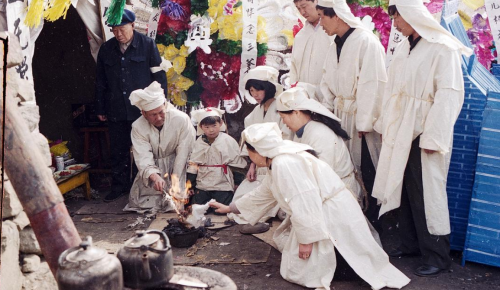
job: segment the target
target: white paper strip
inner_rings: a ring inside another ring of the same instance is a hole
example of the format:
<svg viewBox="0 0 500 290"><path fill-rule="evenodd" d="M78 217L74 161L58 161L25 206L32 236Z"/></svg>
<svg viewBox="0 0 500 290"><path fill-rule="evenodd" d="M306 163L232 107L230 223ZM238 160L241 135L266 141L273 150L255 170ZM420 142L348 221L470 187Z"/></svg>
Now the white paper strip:
<svg viewBox="0 0 500 290"><path fill-rule="evenodd" d="M395 29L394 25L392 25L391 30L388 46L387 50L386 63L386 68L388 68L396 52L396 48L399 44L400 42L406 39L400 32Z"/></svg>
<svg viewBox="0 0 500 290"><path fill-rule="evenodd" d="M156 38L158 25L159 19L160 19L161 11L159 8L153 8L153 11L150 17L148 25L148 29L147 36L153 39L153 40Z"/></svg>
<svg viewBox="0 0 500 290"><path fill-rule="evenodd" d="M492 34L497 50L497 61L500 61L500 5L500 1L496 0L485 0L485 6L487 13L489 22L491 29Z"/></svg>
<svg viewBox="0 0 500 290"><path fill-rule="evenodd" d="M241 97L246 96L247 100L252 104L256 104L256 100L245 93L245 86L244 79L249 70L256 66L257 58L257 31L258 5L257 0L242 0L243 18L243 24L242 45L241 64L239 86L239 90Z"/></svg>
<svg viewBox="0 0 500 290"><path fill-rule="evenodd" d="M22 80L24 88L23 89L26 95L22 96L28 101L35 101L34 96L34 87L32 71L32 59L34 51L34 43L31 39L31 32L29 27L24 24L25 19L27 12L27 6L26 2L20 1L8 1L6 7L6 14L8 31L15 35L15 36L19 42L23 59L22 63L15 67L16 76ZM40 27L34 28L34 32L39 33ZM30 88L25 85L29 84ZM34 39L36 39L35 35Z"/></svg>

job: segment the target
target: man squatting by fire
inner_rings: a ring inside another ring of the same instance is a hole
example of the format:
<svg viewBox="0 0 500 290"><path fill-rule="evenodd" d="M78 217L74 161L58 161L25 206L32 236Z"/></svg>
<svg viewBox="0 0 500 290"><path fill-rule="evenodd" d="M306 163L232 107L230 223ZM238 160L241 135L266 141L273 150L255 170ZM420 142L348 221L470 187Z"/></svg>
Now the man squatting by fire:
<svg viewBox="0 0 500 290"><path fill-rule="evenodd" d="M131 137L133 146L133 153L138 172L133 184L129 197L129 202L123 210L142 212L149 210L164 211L173 210L173 206L169 203L165 204L165 198L162 192L173 192L174 198L181 200L187 197L175 195L187 192L184 187L186 183L186 164L195 140L195 130L188 115L178 110L166 100L164 92L159 83L154 82L146 88L133 91L130 96L131 103L140 109L142 115L132 125ZM179 190L170 191L171 185L179 183Z"/></svg>

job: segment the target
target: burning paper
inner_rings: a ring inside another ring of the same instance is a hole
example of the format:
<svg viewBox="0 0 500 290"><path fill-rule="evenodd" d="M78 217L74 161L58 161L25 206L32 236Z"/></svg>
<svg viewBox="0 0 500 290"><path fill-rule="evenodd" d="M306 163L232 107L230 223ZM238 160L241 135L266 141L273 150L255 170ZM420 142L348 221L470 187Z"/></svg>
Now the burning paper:
<svg viewBox="0 0 500 290"><path fill-rule="evenodd" d="M215 199L211 199L210 201L205 204L199 205L201 204L193 204L191 207L191 214L187 216L186 221L188 223L197 228L203 225L204 225L206 219L205 214L209 207L209 203L211 202L215 202Z"/></svg>
<svg viewBox="0 0 500 290"><path fill-rule="evenodd" d="M168 191L169 192L163 191L163 202L164 206L171 206L178 214L184 212L184 205L189 202L189 191L191 188L191 182L188 180L185 185L185 188L182 190L180 186L180 182L178 177L174 173L170 177L171 185ZM167 178L168 176L168 172L164 177Z"/></svg>

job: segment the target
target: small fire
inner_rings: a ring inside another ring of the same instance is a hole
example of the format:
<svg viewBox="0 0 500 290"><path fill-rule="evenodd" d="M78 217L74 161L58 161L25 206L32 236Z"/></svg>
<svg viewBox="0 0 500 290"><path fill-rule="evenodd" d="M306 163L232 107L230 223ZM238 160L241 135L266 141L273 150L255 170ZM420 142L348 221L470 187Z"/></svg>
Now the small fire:
<svg viewBox="0 0 500 290"><path fill-rule="evenodd" d="M192 186L190 181L188 180L185 185L185 188L182 190L180 186L180 182L178 177L174 174L172 174L171 177L171 186L169 190L168 189L168 194L172 199L176 209L176 211L181 212L185 211L184 210L184 206L189 203L189 192ZM168 177L168 172L166 175L165 173L165 178Z"/></svg>

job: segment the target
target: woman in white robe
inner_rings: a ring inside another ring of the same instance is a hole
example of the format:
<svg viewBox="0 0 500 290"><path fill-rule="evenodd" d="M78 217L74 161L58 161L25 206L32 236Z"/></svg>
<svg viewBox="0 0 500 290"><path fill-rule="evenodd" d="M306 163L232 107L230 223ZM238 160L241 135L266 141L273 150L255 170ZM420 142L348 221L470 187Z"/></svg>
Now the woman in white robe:
<svg viewBox="0 0 500 290"><path fill-rule="evenodd" d="M278 82L279 71L274 68L266 66L259 66L249 71L246 77L246 88L247 98L252 97L259 103L249 115L244 120L245 129L252 125L267 122L273 122L277 123L282 132L283 139L292 140L293 134L283 122L277 111L276 106L275 97L283 91L282 87ZM251 191L255 188L260 185L266 174L265 168L257 168L254 163L251 163L247 174L247 178L241 183L234 194L233 201L237 200L247 193ZM280 208L277 207L270 210L269 214L264 217L262 221L275 216ZM228 215L240 224L247 224L248 222L236 215ZM244 149L242 154L247 155Z"/></svg>
<svg viewBox="0 0 500 290"><path fill-rule="evenodd" d="M341 128L340 119L318 102L310 97L315 94L315 86L304 83L298 83L297 87L289 89L281 94L277 97L277 108L284 122L295 134L293 141L311 146L317 154L319 159L327 163L341 179L356 199L363 209L366 204L366 193L364 192L356 175L350 154L344 141L349 139L348 134ZM369 221L368 223L371 232L378 244L382 247L379 234Z"/></svg>
<svg viewBox="0 0 500 290"><path fill-rule="evenodd" d="M411 280L391 264L387 256L370 234L366 220L357 202L345 185L328 164L318 159L307 151L313 149L309 146L282 139L280 130L275 123L264 123L251 126L242 133L242 142L246 142L250 158L260 166L265 166L267 174L261 185L250 193L228 206L216 203L210 205L222 213L231 211L242 214L251 224L255 223L272 208L277 205L286 212L286 219L276 231L274 239L282 254L280 273L285 280L311 288L330 289L336 266L334 246L356 273L374 289L380 289L385 287L402 288Z"/></svg>

